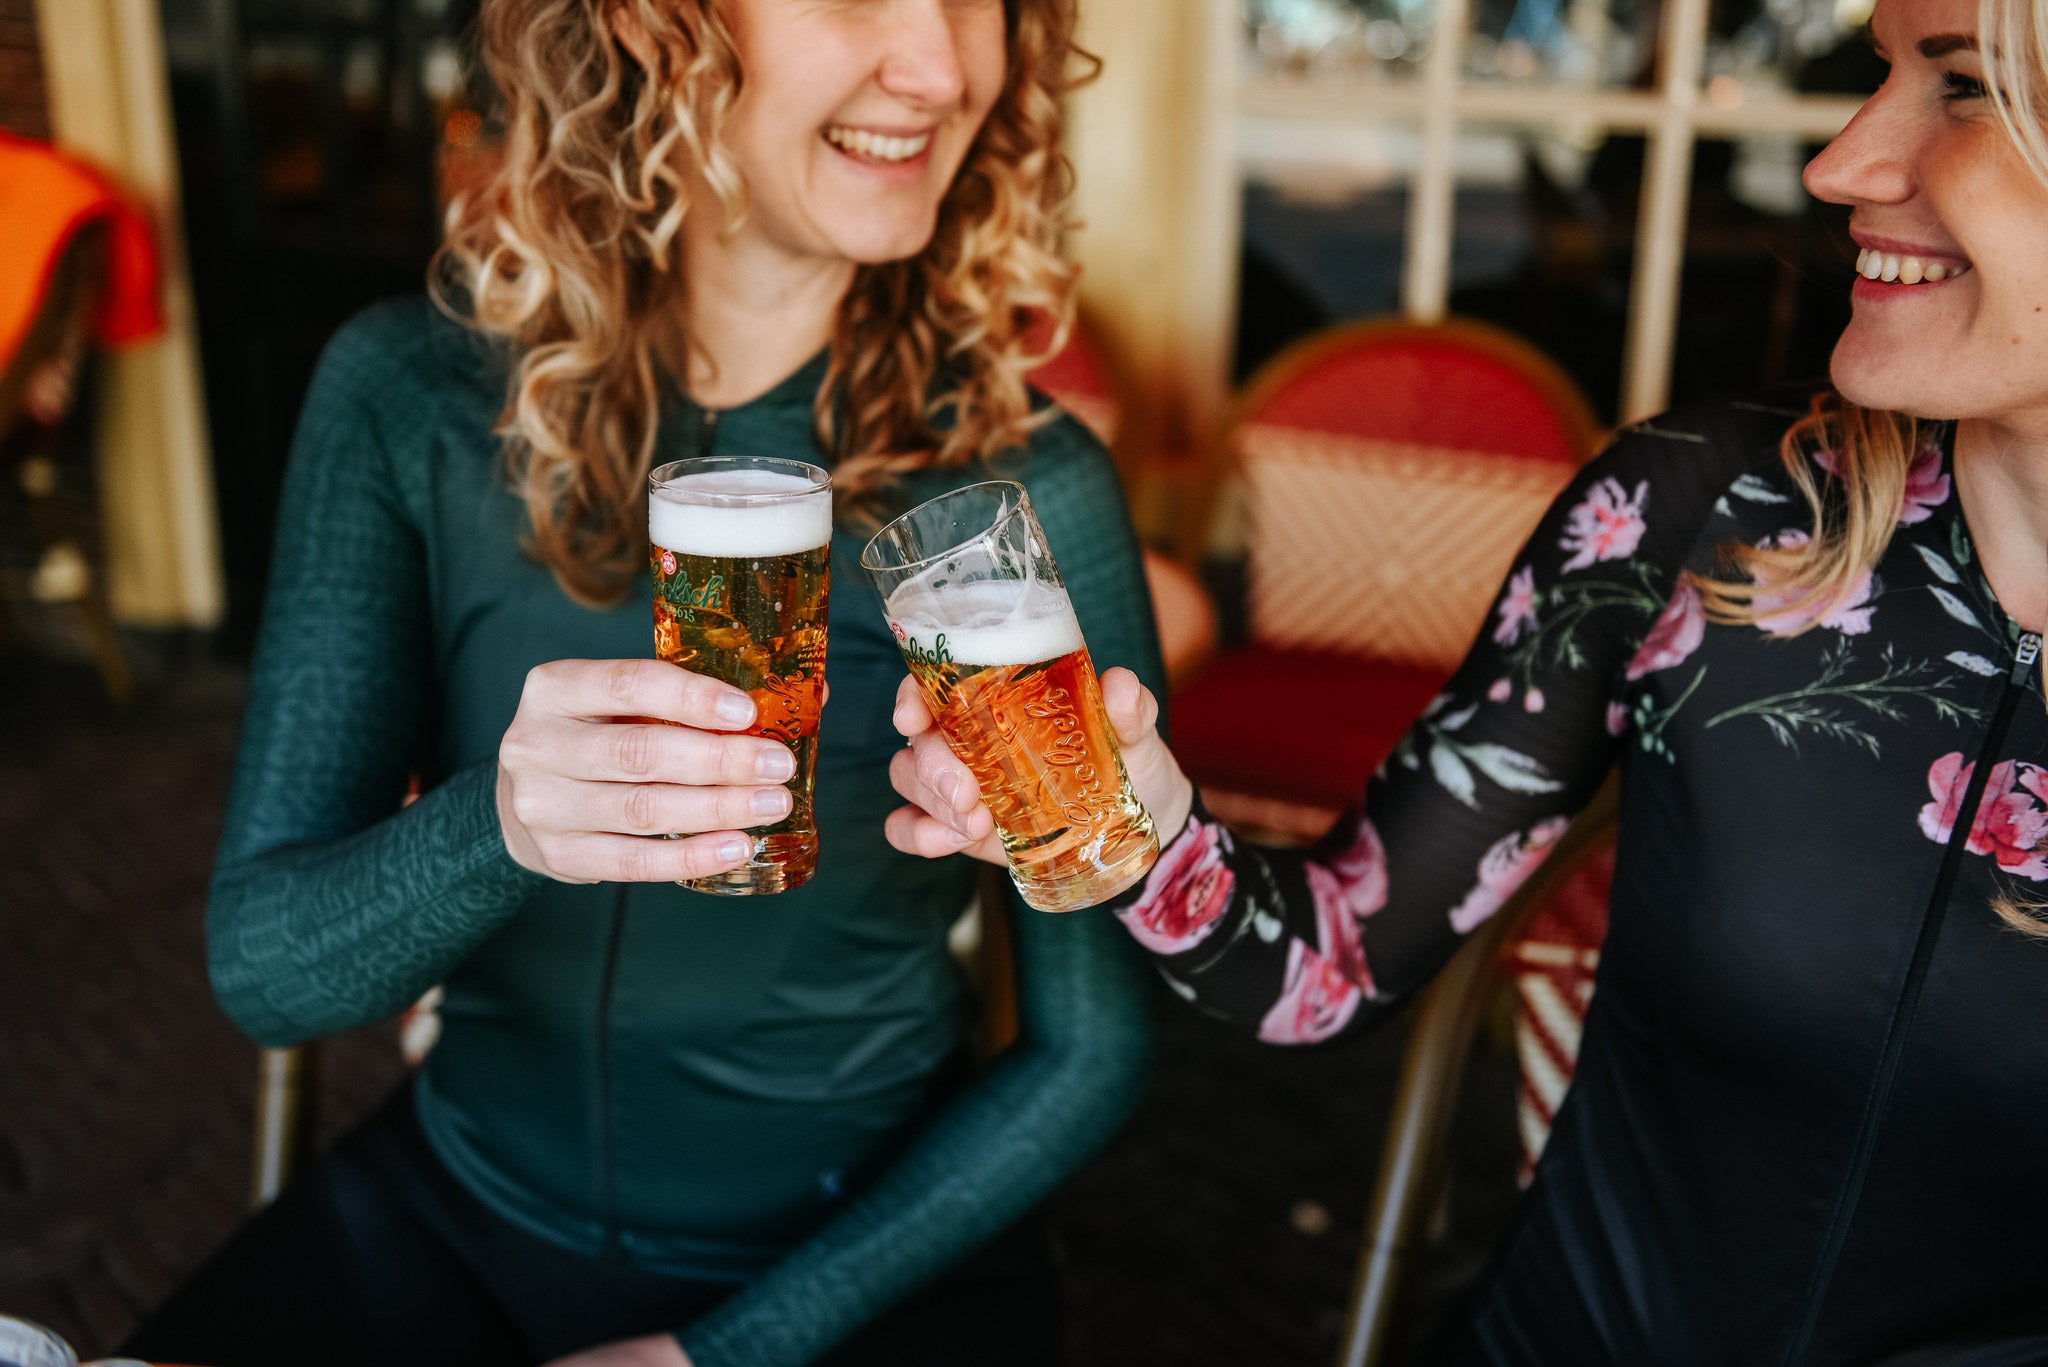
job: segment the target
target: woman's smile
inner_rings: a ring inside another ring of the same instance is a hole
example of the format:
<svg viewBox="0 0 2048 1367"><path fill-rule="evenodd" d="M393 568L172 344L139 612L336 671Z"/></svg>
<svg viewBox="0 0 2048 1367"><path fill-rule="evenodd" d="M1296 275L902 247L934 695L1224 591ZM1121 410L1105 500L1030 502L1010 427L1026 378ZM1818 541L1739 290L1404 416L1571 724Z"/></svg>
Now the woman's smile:
<svg viewBox="0 0 2048 1367"><path fill-rule="evenodd" d="M921 170L931 149L934 130L930 128L907 131L880 129L841 124L827 126L822 135L826 142L850 160L863 166L893 168L914 165Z"/></svg>
<svg viewBox="0 0 2048 1367"><path fill-rule="evenodd" d="M1852 297L1859 301L1878 301L1935 296L1934 286L1952 285L1972 270L1971 262L1958 252L1868 233L1852 224L1850 234L1859 247L1855 265L1857 277L1852 287Z"/></svg>

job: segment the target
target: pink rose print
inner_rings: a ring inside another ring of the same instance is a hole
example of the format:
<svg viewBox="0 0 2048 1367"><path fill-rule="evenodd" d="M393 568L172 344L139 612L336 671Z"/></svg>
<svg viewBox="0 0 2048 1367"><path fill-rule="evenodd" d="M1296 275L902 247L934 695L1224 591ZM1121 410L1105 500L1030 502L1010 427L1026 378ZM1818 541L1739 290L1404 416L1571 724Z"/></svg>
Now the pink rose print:
<svg viewBox="0 0 2048 1367"><path fill-rule="evenodd" d="M1625 558L1635 552L1646 526L1642 513L1648 490L1648 481L1640 481L1631 495L1618 481L1609 476L1591 487L1585 500L1570 511L1565 533L1560 540L1561 548L1575 553L1562 565L1562 572L1574 571L1602 561Z"/></svg>
<svg viewBox="0 0 2048 1367"><path fill-rule="evenodd" d="M1115 913L1139 942L1154 953L1175 954L1199 945L1213 930L1218 919L1228 907L1235 877L1225 861L1222 826L1190 818L1188 829L1159 858L1145 895L1137 902Z"/></svg>
<svg viewBox="0 0 2048 1367"><path fill-rule="evenodd" d="M1495 643L1510 645L1517 643L1525 629L1532 629L1536 626L1533 566L1526 566L1512 574L1507 588L1497 608L1500 620L1493 633Z"/></svg>
<svg viewBox="0 0 2048 1367"><path fill-rule="evenodd" d="M1342 884L1338 897L1353 918L1363 919L1385 907L1388 898L1387 857L1383 843L1370 819L1361 814L1351 845L1328 862L1329 871Z"/></svg>
<svg viewBox="0 0 2048 1367"><path fill-rule="evenodd" d="M1837 630L1846 635L1862 635L1870 631L1877 597L1882 591L1882 581L1873 573L1867 573L1856 581L1846 598L1818 614L1805 610L1789 610L1792 593L1771 588L1768 577L1758 577L1758 592L1753 600L1756 627L1777 637L1791 637L1813 625ZM1811 539L1805 530L1791 527L1759 543L1761 548L1793 549L1805 545Z"/></svg>
<svg viewBox="0 0 2048 1367"><path fill-rule="evenodd" d="M673 553L666 549L662 549L659 559L662 573L671 576L676 572L677 562Z"/></svg>
<svg viewBox="0 0 2048 1367"><path fill-rule="evenodd" d="M1568 817L1553 817L1539 823L1527 833L1512 833L1500 839L1483 855L1478 868L1478 881L1463 901L1449 913L1452 927L1459 935L1467 934L1495 914L1542 861L1569 826Z"/></svg>
<svg viewBox="0 0 2048 1367"><path fill-rule="evenodd" d="M1526 691L1523 700L1523 706L1525 711L1532 714L1542 713L1546 704L1545 696L1540 689L1532 687Z"/></svg>
<svg viewBox="0 0 2048 1367"><path fill-rule="evenodd" d="M1372 977L1366 964L1358 922L1347 904L1344 886L1331 870L1311 861L1305 870L1317 921L1318 952L1321 959L1345 980L1369 996L1372 990Z"/></svg>
<svg viewBox="0 0 2048 1367"><path fill-rule="evenodd" d="M1628 718L1627 708L1620 701L1614 701L1607 704L1605 722L1608 735L1619 737L1626 729Z"/></svg>
<svg viewBox="0 0 2048 1367"><path fill-rule="evenodd" d="M1495 681L1488 691L1487 696L1490 701L1497 702L1504 702L1511 696L1512 686L1510 680L1504 677Z"/></svg>
<svg viewBox="0 0 2048 1367"><path fill-rule="evenodd" d="M1292 942L1282 994L1261 1022L1258 1037L1264 1042L1278 1044L1305 1044L1323 1041L1340 1031L1355 1012L1364 994L1330 963L1298 940Z"/></svg>
<svg viewBox="0 0 2048 1367"><path fill-rule="evenodd" d="M1916 453L1910 466L1899 521L1900 525L1910 525L1927 520L1932 514L1933 509L1946 501L1951 491L1950 476L1943 471L1942 453L1937 446L1924 445Z"/></svg>
<svg viewBox="0 0 2048 1367"><path fill-rule="evenodd" d="M2048 771L2024 762L2006 761L1993 766L1965 847L1971 854L1992 855L1999 869L2037 881L2048 880L2048 812L2038 800L2048 796ZM1928 785L1933 799L1919 813L1919 827L1930 840L1944 844L1951 838L1958 809L1965 796L1974 768L1957 751L1936 760L1929 770Z"/></svg>
<svg viewBox="0 0 2048 1367"><path fill-rule="evenodd" d="M1937 445L1922 445L1915 453L1910 464L1898 523L1902 526L1915 524L1931 518L1933 509L1947 501L1951 491L1951 480L1943 468L1943 455ZM1841 477L1839 450L1829 449L1816 452L1813 459L1831 474Z"/></svg>
<svg viewBox="0 0 2048 1367"><path fill-rule="evenodd" d="M1689 578L1681 578L1675 592L1626 669L1625 678L1632 683L1650 673L1676 666L1689 657L1702 643L1705 626L1703 606L1697 589Z"/></svg>

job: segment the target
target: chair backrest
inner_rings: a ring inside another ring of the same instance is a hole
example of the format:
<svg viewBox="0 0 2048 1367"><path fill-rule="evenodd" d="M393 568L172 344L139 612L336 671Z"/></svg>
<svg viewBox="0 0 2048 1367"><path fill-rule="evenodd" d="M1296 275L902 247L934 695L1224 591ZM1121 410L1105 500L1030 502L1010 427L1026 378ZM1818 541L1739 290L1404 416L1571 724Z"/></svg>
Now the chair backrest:
<svg viewBox="0 0 2048 1367"><path fill-rule="evenodd" d="M1427 326L1395 321L1341 326L1301 341L1262 367L1228 414L1210 458L1210 488L1182 555L1199 558L1222 490L1233 485L1242 499L1249 592L1248 633L1259 645L1352 654L1449 671L1468 647L1514 554L1549 502L1596 447L1599 425L1571 380L1526 343L1487 325L1461 321Z"/></svg>
<svg viewBox="0 0 2048 1367"><path fill-rule="evenodd" d="M1501 968L1513 983L1515 998L1515 1044L1520 1077L1517 1099L1522 1184L1529 1182L1549 1136L1551 1125L1574 1076L1583 1025L1593 997L1595 976L1606 931L1615 855L1611 844L1586 859L1530 916L1502 956Z"/></svg>

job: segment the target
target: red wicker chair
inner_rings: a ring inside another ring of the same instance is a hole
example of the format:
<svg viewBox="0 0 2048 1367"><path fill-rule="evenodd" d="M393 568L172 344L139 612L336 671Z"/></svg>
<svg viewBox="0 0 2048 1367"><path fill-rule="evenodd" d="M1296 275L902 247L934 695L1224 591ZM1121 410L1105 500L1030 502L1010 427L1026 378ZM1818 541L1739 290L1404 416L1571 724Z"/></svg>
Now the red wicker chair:
<svg viewBox="0 0 2048 1367"><path fill-rule="evenodd" d="M1587 404L1564 374L1525 343L1482 324L1377 322L1338 328L1300 342L1263 367L1228 413L1210 453L1208 487L1182 543L1183 558L1199 560L1219 512L1232 513L1242 528L1248 580L1247 642L1218 656L1174 695L1175 746L1219 816L1273 834L1307 839L1325 830L1440 686L1472 640L1516 549L1542 511L1594 448L1600 431ZM1272 716L1315 717L1315 726L1272 727Z"/></svg>

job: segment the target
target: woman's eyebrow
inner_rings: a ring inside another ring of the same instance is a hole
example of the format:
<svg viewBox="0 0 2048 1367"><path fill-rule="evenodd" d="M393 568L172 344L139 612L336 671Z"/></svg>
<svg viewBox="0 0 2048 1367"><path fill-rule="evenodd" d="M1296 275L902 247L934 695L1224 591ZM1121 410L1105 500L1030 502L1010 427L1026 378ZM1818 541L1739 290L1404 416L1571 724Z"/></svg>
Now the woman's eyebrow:
<svg viewBox="0 0 2048 1367"><path fill-rule="evenodd" d="M1916 49L1922 56L1930 59L1945 56L1957 51L1976 51L1980 48L1975 35L1959 33L1933 35L1922 39L1916 45Z"/></svg>

